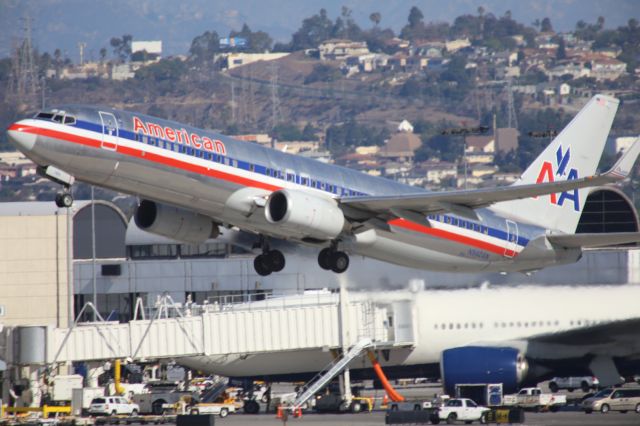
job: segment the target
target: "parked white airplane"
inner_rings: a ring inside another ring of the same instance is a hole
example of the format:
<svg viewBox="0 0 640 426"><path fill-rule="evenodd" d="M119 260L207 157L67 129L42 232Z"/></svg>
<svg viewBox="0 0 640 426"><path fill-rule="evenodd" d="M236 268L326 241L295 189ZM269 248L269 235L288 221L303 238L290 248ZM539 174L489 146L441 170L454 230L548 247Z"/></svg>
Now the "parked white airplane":
<svg viewBox="0 0 640 426"><path fill-rule="evenodd" d="M556 286L550 287L482 288L459 290L404 291L367 293L349 292L349 301L369 300L378 305L390 307L394 324L389 324L397 340L399 330L412 339L411 345L396 345L392 342L374 342L385 350L377 350L380 362L388 378L417 377L441 378L447 391L452 393L455 384L502 383L508 393L522 386L532 385L555 376L596 375L603 386L619 383L621 376L628 377L640 373L640 286L636 285L582 287ZM258 354L231 354L221 357L198 356L179 359L179 363L194 369L230 377L251 377L272 381L309 379L333 360L331 352L316 350L267 352ZM363 355L350 363L351 377L363 379L374 378L367 356ZM338 300L336 294L315 295L308 296L308 304ZM297 296L290 302L292 307L305 303ZM282 298L277 306L286 306L288 298ZM255 302L251 310L260 309L260 302Z"/></svg>
<svg viewBox="0 0 640 426"><path fill-rule="evenodd" d="M609 96L596 95L530 166L513 186L448 192L432 192L243 142L223 135L148 116L106 108L75 106L48 109L11 125L7 132L12 143L40 166L41 173L67 188L55 198L59 206L70 206L73 201L68 189L76 179L142 197L135 219L142 229L179 240L199 243L220 233L219 227L235 226L258 235L263 252L253 263L258 274L267 275L285 268L284 254L269 247L268 237L286 239L319 247L318 265L339 273L346 270L350 261L346 251L414 268L448 271L532 271L552 265L575 262L581 255L582 248L640 241L640 233L574 234L590 187L618 181L627 177L640 151L640 143L635 143L609 172L594 177L619 101Z"/></svg>

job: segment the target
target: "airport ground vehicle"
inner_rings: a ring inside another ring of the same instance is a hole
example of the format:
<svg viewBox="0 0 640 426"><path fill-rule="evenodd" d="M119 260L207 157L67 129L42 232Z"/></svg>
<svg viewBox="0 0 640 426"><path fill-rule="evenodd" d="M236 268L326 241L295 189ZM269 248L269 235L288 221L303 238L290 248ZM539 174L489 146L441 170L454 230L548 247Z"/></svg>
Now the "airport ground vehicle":
<svg viewBox="0 0 640 426"><path fill-rule="evenodd" d="M599 385L598 377L592 376L581 376L579 377L555 377L548 382L549 389L554 393L561 389L566 389L571 392L576 389L580 389L584 392L588 392L591 390L597 390Z"/></svg>
<svg viewBox="0 0 640 426"><path fill-rule="evenodd" d="M113 396L108 397L101 397L93 399L89 408L89 413L93 415L125 415L136 416L140 411L139 405L128 401L123 397Z"/></svg>
<svg viewBox="0 0 640 426"><path fill-rule="evenodd" d="M204 414L211 414L218 415L223 418L227 416L228 414L236 412L236 406L232 403L200 403L194 405L189 408L189 413L193 415Z"/></svg>
<svg viewBox="0 0 640 426"><path fill-rule="evenodd" d="M543 408L553 411L557 411L562 406L566 405L567 400L565 395L544 394L541 389L536 387L528 387L520 390L517 394L511 395L506 395L504 398L504 406L515 406L527 409L532 409L537 410Z"/></svg>
<svg viewBox="0 0 640 426"><path fill-rule="evenodd" d="M163 405L170 404L175 404L182 398L194 398L194 394L191 392L183 392L175 390L168 390L160 392L155 392L136 394L132 396L132 401L139 405L139 412L147 414L152 414L159 415L163 413Z"/></svg>
<svg viewBox="0 0 640 426"><path fill-rule="evenodd" d="M640 388L607 388L586 399L582 403L582 407L585 413L589 414L595 411L599 411L604 414L610 411L619 411L623 413L630 411L634 411L640 415Z"/></svg>
<svg viewBox="0 0 640 426"><path fill-rule="evenodd" d="M487 418L488 414L491 410L489 408L477 405L473 400L465 398L455 398L447 401L444 406L438 409L438 416L440 420L446 420L448 424L453 424L459 421L471 422L478 421L483 424L487 423Z"/></svg>

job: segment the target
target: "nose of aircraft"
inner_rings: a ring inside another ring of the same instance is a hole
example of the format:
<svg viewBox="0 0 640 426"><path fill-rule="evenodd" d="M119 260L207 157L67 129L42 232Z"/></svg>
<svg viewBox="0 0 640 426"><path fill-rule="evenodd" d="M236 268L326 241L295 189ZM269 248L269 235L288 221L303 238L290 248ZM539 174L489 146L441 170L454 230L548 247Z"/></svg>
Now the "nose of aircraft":
<svg viewBox="0 0 640 426"><path fill-rule="evenodd" d="M10 125L7 131L10 142L20 150L24 152L32 150L36 142L37 134L30 131L32 127L21 121L19 121Z"/></svg>

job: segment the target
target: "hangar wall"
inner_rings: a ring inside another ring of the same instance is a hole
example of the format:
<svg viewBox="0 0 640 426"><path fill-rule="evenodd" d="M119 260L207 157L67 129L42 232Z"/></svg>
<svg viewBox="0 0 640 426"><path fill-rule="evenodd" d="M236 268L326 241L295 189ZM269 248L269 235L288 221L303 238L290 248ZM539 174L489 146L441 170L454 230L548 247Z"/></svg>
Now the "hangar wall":
<svg viewBox="0 0 640 426"><path fill-rule="evenodd" d="M6 325L56 325L64 328L68 323L69 281L69 260L67 246L67 237L70 231L67 225L67 215L65 209L56 209L53 205L42 208L33 209L32 203L11 203L2 205L0 209L0 302L4 314L0 318L0 323Z"/></svg>

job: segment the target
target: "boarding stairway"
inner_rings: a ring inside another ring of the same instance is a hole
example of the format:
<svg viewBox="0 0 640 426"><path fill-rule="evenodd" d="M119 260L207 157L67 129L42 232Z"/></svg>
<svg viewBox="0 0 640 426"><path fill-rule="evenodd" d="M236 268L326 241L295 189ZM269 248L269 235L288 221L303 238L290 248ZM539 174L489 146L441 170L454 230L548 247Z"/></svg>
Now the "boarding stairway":
<svg viewBox="0 0 640 426"><path fill-rule="evenodd" d="M303 387L304 391L297 397L289 408L294 412L301 407L305 402L319 391L331 381L335 377L343 371L350 362L361 355L364 351L374 345L370 338L363 338L355 343L348 352L338 357L323 370L315 376Z"/></svg>
<svg viewBox="0 0 640 426"><path fill-rule="evenodd" d="M226 390L228 383L228 379L224 378L217 381L203 391L200 397L200 401L198 402L205 403L211 403L215 402L218 397Z"/></svg>

